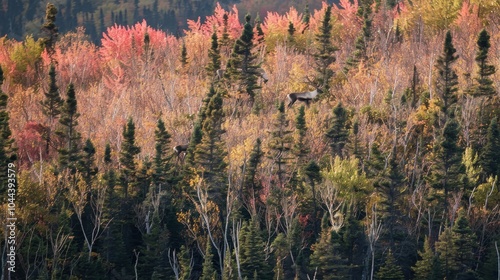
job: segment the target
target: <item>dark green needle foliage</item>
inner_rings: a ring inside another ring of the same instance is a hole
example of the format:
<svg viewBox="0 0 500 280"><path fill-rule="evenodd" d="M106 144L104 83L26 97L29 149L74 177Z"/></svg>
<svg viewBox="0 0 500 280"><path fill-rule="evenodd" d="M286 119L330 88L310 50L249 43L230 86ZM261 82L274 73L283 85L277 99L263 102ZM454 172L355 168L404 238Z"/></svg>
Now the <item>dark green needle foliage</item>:
<svg viewBox="0 0 500 280"><path fill-rule="evenodd" d="M69 84L67 92L67 97L61 109L61 115L59 121L60 126L56 133L62 139L62 146L59 150L59 163L61 170L67 168L73 173L75 172L81 155L80 153L81 145L81 135L77 130L79 114L77 108L77 101L73 84Z"/></svg>
<svg viewBox="0 0 500 280"><path fill-rule="evenodd" d="M316 46L316 50L314 54L314 57L316 65L316 80L319 86L324 92L328 94L330 87L330 80L332 79L334 72L330 69L330 65L336 61L336 57L334 56L334 52L338 50L333 44L332 39L332 29L333 31L331 6L329 5L326 9L323 17L320 23L318 31L315 35Z"/></svg>
<svg viewBox="0 0 500 280"><path fill-rule="evenodd" d="M375 279L380 280L404 280L405 278L402 271L401 267L397 264L396 260L393 255L391 250L390 249L386 257L385 262L376 274L376 275Z"/></svg>
<svg viewBox="0 0 500 280"><path fill-rule="evenodd" d="M348 139L349 131L347 126L348 118L348 113L340 101L333 110L333 116L330 122L329 127L325 135L327 139L330 146L331 150L332 157L338 156L343 157L344 153L343 151Z"/></svg>

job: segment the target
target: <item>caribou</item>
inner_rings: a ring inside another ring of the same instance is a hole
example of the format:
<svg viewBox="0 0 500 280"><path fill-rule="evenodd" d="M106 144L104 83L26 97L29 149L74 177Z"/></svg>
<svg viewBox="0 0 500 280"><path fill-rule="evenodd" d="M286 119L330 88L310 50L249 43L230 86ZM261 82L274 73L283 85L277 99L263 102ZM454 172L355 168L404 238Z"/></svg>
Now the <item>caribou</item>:
<svg viewBox="0 0 500 280"><path fill-rule="evenodd" d="M314 91L297 93L291 93L287 95L288 100L290 101L288 105L289 109L296 101L301 101L306 103L307 106L309 106L309 102L313 99L320 93L323 92L319 89L317 87Z"/></svg>
<svg viewBox="0 0 500 280"><path fill-rule="evenodd" d="M260 78L265 82L263 83L267 83L268 79L269 79L267 74L263 68L256 68L255 71ZM216 76L217 80L222 80L224 76L225 70L226 69L220 69L216 70ZM240 68L236 69L240 72L243 70Z"/></svg>
<svg viewBox="0 0 500 280"><path fill-rule="evenodd" d="M186 153L188 148L188 144L184 144L186 145L178 145L173 148L173 149L176 153L179 158L182 152Z"/></svg>

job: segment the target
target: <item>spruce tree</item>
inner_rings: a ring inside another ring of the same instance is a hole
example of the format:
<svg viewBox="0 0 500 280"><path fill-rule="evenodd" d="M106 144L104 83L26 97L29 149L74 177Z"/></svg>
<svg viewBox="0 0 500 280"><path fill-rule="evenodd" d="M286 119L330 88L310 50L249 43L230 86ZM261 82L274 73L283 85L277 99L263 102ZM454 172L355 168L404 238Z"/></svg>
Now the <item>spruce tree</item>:
<svg viewBox="0 0 500 280"><path fill-rule="evenodd" d="M450 115L454 115L455 106L458 100L457 94L458 88L458 77L452 67L457 60L458 56L452 42L452 36L450 31L447 31L445 39L443 53L438 57L436 65L439 77L436 81L436 90L440 99L440 107L441 111L444 116L440 118L442 127Z"/></svg>
<svg viewBox="0 0 500 280"><path fill-rule="evenodd" d="M454 259L457 265L458 269L458 273L466 273L470 270L475 270L476 266L476 258L474 253L476 250L477 245L476 244L476 237L474 233L470 227L469 222L465 216L465 212L463 209L459 214L459 215L452 228L453 236L453 242L457 249Z"/></svg>
<svg viewBox="0 0 500 280"><path fill-rule="evenodd" d="M58 34L58 28L55 23L58 11L54 4L50 3L47 3L46 8L45 21L41 28L43 36L40 41L42 45L47 51L50 57L52 62L54 63L52 56L55 51L55 44L57 40Z"/></svg>
<svg viewBox="0 0 500 280"><path fill-rule="evenodd" d="M498 127L498 121L495 116L491 121L487 131L486 138L486 143L481 152L480 157L480 163L485 176L483 177L496 176L500 176L500 131Z"/></svg>
<svg viewBox="0 0 500 280"><path fill-rule="evenodd" d="M429 238L425 238L423 251L418 252L420 258L412 269L415 274L415 279L419 279L438 280L443 279L439 277L441 276L439 260L437 255L433 251L430 244Z"/></svg>
<svg viewBox="0 0 500 280"><path fill-rule="evenodd" d="M135 125L131 117L123 129L123 139L120 154L120 163L121 167L120 174L120 182L122 189L124 197L127 199L132 192L137 183L137 165L135 159L136 155L140 154L140 147L137 146L135 140Z"/></svg>
<svg viewBox="0 0 500 280"><path fill-rule="evenodd" d="M89 187L91 184L91 182L93 178L97 175L98 171L98 169L95 162L95 155L96 151L94 146L91 140L87 139L83 148L83 152L80 159L80 171L84 180L87 184Z"/></svg>
<svg viewBox="0 0 500 280"><path fill-rule="evenodd" d="M9 114L7 110L8 99L8 95L3 92L1 88L4 80L3 75L3 71L0 66L0 173L0 195L2 195L1 201L3 202L8 196L4 195L7 191L8 183L13 180L8 180L10 174L13 174L7 170L9 169L13 169L11 165L16 159L15 149L13 146L14 140L11 136L11 131L9 125Z"/></svg>
<svg viewBox="0 0 500 280"><path fill-rule="evenodd" d="M286 118L284 106L284 102L283 101L278 104L278 112L274 115L272 125L273 129L270 133L270 139L268 144L270 151L268 156L273 162L277 167L275 173L278 177L278 183L280 187L284 186L285 175L287 171L286 167L290 160L289 153L292 147L293 142L292 131L288 129L289 122Z"/></svg>
<svg viewBox="0 0 500 280"><path fill-rule="evenodd" d="M239 91L247 93L252 104L255 99L256 90L260 89L261 87L257 85L257 81L259 74L257 71L258 66L257 61L257 57L254 51L254 47L253 40L254 36L253 27L250 23L251 16L247 14L245 17L245 22L242 34L239 39L236 40L230 57L228 61L225 74L229 79L231 81L238 84Z"/></svg>
<svg viewBox="0 0 500 280"><path fill-rule="evenodd" d="M439 262L441 266L442 276L440 279L444 279L442 277L443 276L447 279L453 279L459 269L458 265L455 260L455 256L457 256L457 252L458 248L454 241L452 229L447 226L440 235L438 240L435 245L439 258Z"/></svg>
<svg viewBox="0 0 500 280"><path fill-rule="evenodd" d="M295 120L296 136L295 145L294 143L293 151L297 158L299 166L304 165L306 156L308 156L310 149L308 144L306 140L307 127L305 117L305 107L301 106Z"/></svg>
<svg viewBox="0 0 500 280"><path fill-rule="evenodd" d="M242 277L244 278L253 279L255 274L259 277L256 279L272 279L272 275L271 270L266 261L265 252L265 244L257 225L255 221L252 220L244 223L241 229L240 238L241 249L240 250L240 261Z"/></svg>
<svg viewBox="0 0 500 280"><path fill-rule="evenodd" d="M182 68L185 68L187 66L188 62L188 58L186 45L184 41L183 42L181 48L181 55L179 60L180 60Z"/></svg>
<svg viewBox="0 0 500 280"><path fill-rule="evenodd" d="M209 239L207 237L207 242L202 270L202 274L201 275L200 280L216 280L217 278L217 274L213 266L213 260L212 245Z"/></svg>
<svg viewBox="0 0 500 280"><path fill-rule="evenodd" d="M490 39L490 35L484 28L479 34L477 42L478 50L477 50L475 59L478 67L478 71L477 76L475 80L477 84L472 93L475 96L483 96L489 99L493 97L496 92L494 87L493 82L490 77L496 72L495 66L489 63L488 54L490 46L491 48Z"/></svg>
<svg viewBox="0 0 500 280"><path fill-rule="evenodd" d="M168 173L172 171L169 163L171 159L171 155L168 155L167 151L169 151L170 144L170 140L171 136L166 130L164 122L160 119L158 119L157 126L155 132L155 152L154 163L153 184L157 186L160 185L165 185L168 181Z"/></svg>
<svg viewBox="0 0 500 280"><path fill-rule="evenodd" d="M202 125L202 135L201 142L196 147L194 158L197 168L202 171L203 178L209 187L209 197L216 202L220 209L224 209L227 190L226 182L227 178L226 174L227 164L224 159L226 154L225 143L222 137L225 131L222 127L224 121L223 100L220 93L216 93L211 99L206 109L206 118Z"/></svg>
<svg viewBox="0 0 500 280"><path fill-rule="evenodd" d="M344 155L343 150L349 136L347 124L348 120L348 115L347 110L343 107L340 101L337 106L333 110L333 118L331 119L329 127L325 135L329 143L331 150L332 157L339 156L342 158Z"/></svg>
<svg viewBox="0 0 500 280"><path fill-rule="evenodd" d="M206 70L209 77L213 77L216 75L216 71L220 69L221 69L221 58L218 40L217 33L215 29L211 37L211 47L208 52L208 57L209 59L207 67L206 65Z"/></svg>
<svg viewBox="0 0 500 280"><path fill-rule="evenodd" d="M380 280L404 280L405 278L402 271L400 266L397 265L396 260L393 255L391 250L390 249L383 265L376 274L376 275L375 279Z"/></svg>
<svg viewBox="0 0 500 280"><path fill-rule="evenodd" d="M44 93L44 99L41 103L42 109L43 114L47 117L47 121L45 135L46 146L45 151L48 155L50 151L50 147L52 140L52 132L54 123L59 116L61 112L61 108L64 102L60 95L59 90L56 83L56 74L55 65L51 64L49 72L49 91Z"/></svg>
<svg viewBox="0 0 500 280"><path fill-rule="evenodd" d="M355 44L355 50L346 62L346 66L344 68L344 72L347 73L351 69L357 66L359 62L367 60L367 45L371 37L371 30L372 20L371 18L372 10L371 6L372 2L371 0L362 0L359 6L358 12L358 16L362 18L363 22L362 31L356 39Z"/></svg>
<svg viewBox="0 0 500 280"><path fill-rule="evenodd" d="M59 150L59 164L61 169L69 168L72 173L76 172L77 167L80 159L81 136L77 129L79 115L77 107L77 101L73 84L69 84L67 92L67 98L62 107L59 121L60 127L55 133L62 139L63 146Z"/></svg>
<svg viewBox="0 0 500 280"><path fill-rule="evenodd" d="M332 32L333 26L331 20L331 7L330 5L325 9L325 14L322 19L320 23L318 32L315 36L316 45L317 45L316 51L314 55L316 66L317 75L316 76L316 80L320 87L324 92L328 93L330 88L330 81L334 73L332 69L331 71L330 65L336 61L334 54L334 52L338 50L332 43Z"/></svg>
<svg viewBox="0 0 500 280"><path fill-rule="evenodd" d="M257 174L258 168L261 163L263 154L261 147L262 144L260 138L257 139L251 152L248 160L245 165L244 181L243 186L244 187L243 194L249 199L255 199L256 203L258 201L259 193L262 187L257 180Z"/></svg>

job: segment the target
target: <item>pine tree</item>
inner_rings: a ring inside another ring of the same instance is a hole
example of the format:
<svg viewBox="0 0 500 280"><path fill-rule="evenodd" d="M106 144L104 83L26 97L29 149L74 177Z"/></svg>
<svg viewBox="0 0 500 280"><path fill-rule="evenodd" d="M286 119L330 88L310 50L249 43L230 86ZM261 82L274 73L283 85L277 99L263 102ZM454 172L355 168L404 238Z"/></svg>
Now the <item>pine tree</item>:
<svg viewBox="0 0 500 280"><path fill-rule="evenodd" d="M344 155L343 150L346 143L349 135L347 125L348 119L348 115L347 110L343 107L340 101L337 106L333 110L334 115L330 122L329 127L325 135L329 143L331 150L332 157L338 156L343 157Z"/></svg>
<svg viewBox="0 0 500 280"><path fill-rule="evenodd" d="M402 271L400 266L398 266L394 257L391 250L389 250L387 257L386 257L384 265L381 267L377 273L375 278L378 280L386 280L384 279L391 280L404 280L405 278Z"/></svg>
<svg viewBox="0 0 500 280"><path fill-rule="evenodd" d="M120 154L120 163L121 167L120 176L120 183L123 190L123 194L125 198L128 198L131 191L137 183L136 172L137 174L137 165L134 157L140 153L140 147L137 146L135 140L135 125L131 117L127 123L123 129L123 139Z"/></svg>
<svg viewBox="0 0 500 280"><path fill-rule="evenodd" d="M247 14L245 17L245 23L243 31L239 39L237 39L234 45L233 50L227 64L225 75L230 78L229 80L239 85L240 92L245 92L249 97L252 104L255 99L256 90L260 89L261 87L257 85L257 80L259 75L256 69L259 67L257 63L257 57L254 53L254 47L253 40L254 36L253 27L250 23L251 16Z"/></svg>
<svg viewBox="0 0 500 280"><path fill-rule="evenodd" d="M52 131L55 120L57 119L61 112L61 108L64 102L60 95L59 90L56 84L56 76L55 65L51 64L49 72L49 76L50 80L49 83L49 91L44 94L45 99L41 102L42 110L43 114L48 118L47 122L45 135L46 147L46 153L49 154L51 142L52 142Z"/></svg>
<svg viewBox="0 0 500 280"><path fill-rule="evenodd" d="M278 108L278 112L274 116L272 125L273 129L270 133L271 138L268 145L270 150L268 157L270 158L277 167L276 174L278 176L278 180L279 186L284 186L284 182L286 171L286 166L290 159L288 155L292 147L293 142L292 131L288 130L288 126L289 122L286 118L284 106L284 101L280 102Z"/></svg>
<svg viewBox="0 0 500 280"><path fill-rule="evenodd" d="M334 52L338 50L332 43L332 32L333 26L331 20L331 7L330 5L325 9L325 14L322 20L321 20L318 32L315 36L317 46L317 50L314 54L315 62L317 67L316 70L317 71L316 80L320 86L319 86L324 92L328 93L330 88L330 81L333 76L334 72L330 69L330 65L336 61L334 54Z"/></svg>
<svg viewBox="0 0 500 280"><path fill-rule="evenodd" d="M458 98L456 94L458 90L458 76L452 68L452 65L458 60L458 56L452 42L452 36L450 31L447 31L445 39L443 53L438 58L436 65L438 71L439 79L436 80L436 90L440 99L440 104L441 112L445 115L442 118L441 125L444 125L449 116L454 115L455 106L458 100Z"/></svg>
<svg viewBox="0 0 500 280"><path fill-rule="evenodd" d="M209 77L213 77L216 75L216 71L220 69L221 69L221 58L216 29L214 31L211 38L211 47L208 52L209 62L208 60L208 65L206 66L206 70Z"/></svg>
<svg viewBox="0 0 500 280"><path fill-rule="evenodd" d="M69 168L72 173L76 172L77 167L80 159L80 146L81 136L77 129L79 115L77 107L77 101L75 96L75 92L73 84L69 84L67 92L67 98L62 107L59 122L61 126L55 133L63 140L63 147L59 149L59 164L61 169Z"/></svg>
<svg viewBox="0 0 500 280"><path fill-rule="evenodd" d="M0 195L2 195L1 201L3 202L7 197L7 195L3 195L7 193L8 183L13 180L8 180L10 174L14 174L10 172L9 173L8 169L13 169L11 165L15 162L12 161L16 160L15 148L13 146L14 140L11 136L11 131L9 125L9 114L7 110L8 99L8 95L3 92L1 88L4 80L3 75L3 71L0 66L0 173Z"/></svg>
<svg viewBox="0 0 500 280"><path fill-rule="evenodd" d="M438 257L432 250L430 243L429 238L425 238L423 251L419 251L418 253L421 259L417 261L414 267L411 267L415 273L415 279L439 280L441 274L440 270L440 266Z"/></svg>

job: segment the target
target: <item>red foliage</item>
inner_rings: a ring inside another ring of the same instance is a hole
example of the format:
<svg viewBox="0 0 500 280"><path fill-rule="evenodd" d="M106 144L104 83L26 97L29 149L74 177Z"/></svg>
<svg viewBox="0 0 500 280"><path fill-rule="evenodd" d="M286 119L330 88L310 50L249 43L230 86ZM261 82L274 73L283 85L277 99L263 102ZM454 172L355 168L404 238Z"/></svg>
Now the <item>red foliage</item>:
<svg viewBox="0 0 500 280"><path fill-rule="evenodd" d="M47 162L47 155L45 151L45 143L46 143L43 139L43 135L46 129L44 126L39 123L34 121L29 121L25 126L23 130L18 133L17 137L15 137L18 148L18 161L20 166L31 166L35 162L42 160Z"/></svg>
<svg viewBox="0 0 500 280"><path fill-rule="evenodd" d="M243 27L239 20L239 15L238 10L235 5L232 7L232 11L227 11L223 9L219 3L217 3L214 11L214 15L210 16L207 16L204 24L199 24L200 19L196 22L188 20L188 25L191 31L194 31L193 28L196 28L205 34L209 36L213 33L214 26L216 28L218 37L221 38L224 31L224 22L223 18L225 13L228 16L227 29L230 39L234 39L238 38L241 34Z"/></svg>
<svg viewBox="0 0 500 280"><path fill-rule="evenodd" d="M290 23L291 22L297 31L301 32L305 29L305 25L303 22L303 15L298 13L294 7L291 7L289 11L284 15L282 16L275 12L268 12L267 16L266 16L262 26L262 29L266 35L271 32L286 34Z"/></svg>

